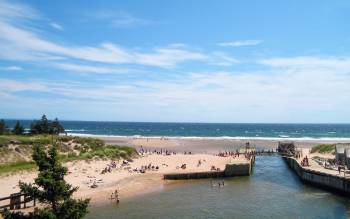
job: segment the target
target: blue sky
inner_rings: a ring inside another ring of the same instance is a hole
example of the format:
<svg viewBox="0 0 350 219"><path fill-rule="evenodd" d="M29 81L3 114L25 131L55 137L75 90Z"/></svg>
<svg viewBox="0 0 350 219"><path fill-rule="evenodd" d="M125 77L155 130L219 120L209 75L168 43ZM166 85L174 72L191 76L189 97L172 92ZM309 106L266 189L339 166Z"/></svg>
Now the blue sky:
<svg viewBox="0 0 350 219"><path fill-rule="evenodd" d="M265 122L350 123L350 54L349 1L298 1L257 1L184 1L97 1L9 1L0 0L0 118L38 118L43 112L49 116L70 120L210 122Z"/></svg>

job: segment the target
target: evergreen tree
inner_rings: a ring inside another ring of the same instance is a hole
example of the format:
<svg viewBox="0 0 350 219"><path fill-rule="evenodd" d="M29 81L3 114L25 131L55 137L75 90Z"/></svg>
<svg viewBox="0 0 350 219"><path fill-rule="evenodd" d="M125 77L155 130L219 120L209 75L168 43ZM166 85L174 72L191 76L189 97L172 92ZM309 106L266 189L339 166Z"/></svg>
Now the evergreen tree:
<svg viewBox="0 0 350 219"><path fill-rule="evenodd" d="M60 124L57 118L51 123L50 128L50 133L53 134L59 134L64 132L65 131L64 127Z"/></svg>
<svg viewBox="0 0 350 219"><path fill-rule="evenodd" d="M44 114L41 119L40 121L41 133L49 133L50 125L49 121L46 116L45 114Z"/></svg>
<svg viewBox="0 0 350 219"><path fill-rule="evenodd" d="M64 128L59 122L57 118L52 122L51 121L47 119L46 115L43 115L40 121L34 121L31 123L30 130L31 134L57 134L62 133L65 131Z"/></svg>
<svg viewBox="0 0 350 219"><path fill-rule="evenodd" d="M32 197L36 197L41 203L45 203L48 207L40 209L36 208L31 214L25 214L21 212L10 212L6 209L3 213L4 219L20 219L24 218L29 219L78 219L82 218L87 214L87 210L89 199L81 200L82 199L76 200L71 197L74 192L79 188L73 187L64 180L64 177L67 173L67 168L63 167L59 161L56 147L54 145L47 154L43 146L33 146L33 159L38 167L39 172L38 177L34 180L34 184L20 183L21 192L28 194Z"/></svg>
<svg viewBox="0 0 350 219"><path fill-rule="evenodd" d="M22 125L21 125L19 121L17 121L13 130L11 131L15 134L18 135L22 135L24 133L24 129Z"/></svg>
<svg viewBox="0 0 350 219"><path fill-rule="evenodd" d="M2 119L0 121L0 135L2 135L6 133L6 129L7 129L5 121Z"/></svg>

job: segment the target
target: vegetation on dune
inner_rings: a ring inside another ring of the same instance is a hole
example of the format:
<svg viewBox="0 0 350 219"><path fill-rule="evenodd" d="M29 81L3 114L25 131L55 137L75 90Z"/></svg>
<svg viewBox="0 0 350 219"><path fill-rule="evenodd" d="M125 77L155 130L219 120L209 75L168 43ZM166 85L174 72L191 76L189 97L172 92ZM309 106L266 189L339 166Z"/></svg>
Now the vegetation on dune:
<svg viewBox="0 0 350 219"><path fill-rule="evenodd" d="M99 158L110 158L115 159L122 158L126 159L136 154L136 149L129 147L111 145L106 145L102 140L94 138L87 138L71 136L59 136L60 133L64 132L64 128L57 119L53 121L48 120L44 114L41 119L32 123L30 128L30 134L24 134L24 129L18 120L13 129L8 129L4 120L0 120L0 174L11 173L18 171L35 169L34 163L30 156L32 154L34 146L37 147L42 147L47 149L53 145L57 148L58 158L61 162Z"/></svg>
<svg viewBox="0 0 350 219"><path fill-rule="evenodd" d="M311 153L334 153L335 151L335 144L322 144L320 145L315 146L311 149Z"/></svg>
<svg viewBox="0 0 350 219"><path fill-rule="evenodd" d="M22 135L0 135L0 174L12 173L13 172L25 170L31 170L35 169L35 164L30 160L22 158L27 156L29 159L32 152L33 145L48 147L54 142L58 150L59 157L60 161L65 162L77 160L85 160L97 158L108 158L115 159L122 158L126 159L136 154L136 150L134 148L123 146L109 145L105 145L102 140L93 138L85 138L73 136L63 136L41 135L32 135L28 136ZM16 145L10 149L9 145Z"/></svg>
<svg viewBox="0 0 350 219"><path fill-rule="evenodd" d="M0 175L3 174L16 172L21 171L27 171L34 170L36 167L34 162L23 161L19 161L17 162L16 162L5 164L0 165Z"/></svg>
<svg viewBox="0 0 350 219"><path fill-rule="evenodd" d="M19 185L22 193L28 194L32 197L36 198L42 203L46 204L44 208L35 208L34 211L27 214L19 211L13 212L6 210L1 213L5 219L22 219L26 218L31 219L44 219L48 218L53 219L79 219L84 217L88 213L87 209L89 203L89 199L73 199L72 194L77 191L78 187L74 187L64 181L64 176L67 175L67 168L62 166L58 158L58 152L55 146L51 146L48 152L46 152L46 148L42 146L33 146L33 153L32 157L39 171L38 175L33 184L20 182Z"/></svg>

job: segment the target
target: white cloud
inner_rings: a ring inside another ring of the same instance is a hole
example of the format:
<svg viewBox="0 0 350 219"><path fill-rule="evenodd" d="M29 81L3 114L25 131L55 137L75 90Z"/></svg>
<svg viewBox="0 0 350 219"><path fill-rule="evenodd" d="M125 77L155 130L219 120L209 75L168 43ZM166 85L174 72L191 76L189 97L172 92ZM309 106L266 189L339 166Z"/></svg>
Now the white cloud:
<svg viewBox="0 0 350 219"><path fill-rule="evenodd" d="M24 4L16 3L12 1L11 2L4 0L0 0L0 20L4 20L23 19L37 19L41 17L40 13L31 7Z"/></svg>
<svg viewBox="0 0 350 219"><path fill-rule="evenodd" d="M266 59L259 60L260 65L261 64L268 65L273 67L290 68L304 68L302 69L309 68L324 68L336 70L340 71L342 70L346 71L350 69L350 58L348 57L329 57L307 56L299 56L297 57L278 57Z"/></svg>
<svg viewBox="0 0 350 219"><path fill-rule="evenodd" d="M50 26L57 30L63 31L64 29L60 24L53 22L52 23L51 21Z"/></svg>
<svg viewBox="0 0 350 219"><path fill-rule="evenodd" d="M169 47L161 48L157 48L150 52L140 52L126 49L112 43L105 43L97 47L86 46L81 47L62 45L41 38L37 34L5 22L0 22L0 48L3 52L0 54L0 58L13 60L34 61L73 58L87 61L114 64L133 64L146 65L160 67L173 67L177 64L182 62L198 60L203 60L206 56L198 52L188 50Z"/></svg>
<svg viewBox="0 0 350 219"><path fill-rule="evenodd" d="M61 69L74 72L89 73L107 74L112 73L125 73L129 71L128 69L117 68L115 67L96 66L82 65L78 64L64 63L58 63L54 65Z"/></svg>
<svg viewBox="0 0 350 219"><path fill-rule="evenodd" d="M182 62L189 60L203 60L207 59L207 56L203 54L198 52L194 52L186 50L181 49L169 48L159 48L154 50L154 53L150 54L140 54L142 53L135 54L135 57L139 64L150 65L162 67L174 67L177 63Z"/></svg>
<svg viewBox="0 0 350 219"><path fill-rule="evenodd" d="M10 93L20 91L47 91L47 87L41 82L32 82L34 81L28 82L23 82L14 80L6 79L1 79L0 77L0 91L2 91L4 93Z"/></svg>
<svg viewBox="0 0 350 219"><path fill-rule="evenodd" d="M165 120L231 122L350 122L345 115L350 109L350 74L346 74L345 69L337 68L289 68L283 69L272 67L271 69L260 72L208 72L186 73L166 79L159 79L155 81L143 80L118 82L114 80L103 84L82 82L76 83L69 83L65 82L55 83L44 81L38 81L26 83L11 81L0 81L0 87L5 87L2 93L14 91L32 89L44 92L56 93L63 96L64 100L75 101L77 109L84 112L84 108L79 108L79 104L83 105L87 103L96 106L116 106L103 108L104 115L123 115L127 119L137 119L137 114L154 121ZM100 108L95 108L95 113L102 112ZM125 113L122 109L128 109Z"/></svg>
<svg viewBox="0 0 350 219"><path fill-rule="evenodd" d="M23 68L19 66L8 66L0 68L7 71L18 71L23 70Z"/></svg>
<svg viewBox="0 0 350 219"><path fill-rule="evenodd" d="M239 60L225 53L221 52L214 52L211 57L209 64L221 66L230 66L235 64L239 64L240 62Z"/></svg>
<svg viewBox="0 0 350 219"><path fill-rule="evenodd" d="M112 27L119 28L127 28L143 26L154 24L155 22L149 20L136 17L133 15L125 11L117 10L100 10L96 11L90 11L85 14L86 17L91 18L95 20L100 20L104 22L109 23Z"/></svg>
<svg viewBox="0 0 350 219"><path fill-rule="evenodd" d="M240 41L235 41L227 42L223 42L218 44L219 46L230 47L236 47L249 46L253 46L261 44L264 41L260 40L242 40Z"/></svg>
<svg viewBox="0 0 350 219"><path fill-rule="evenodd" d="M99 45L92 45L80 46L59 43L46 39L41 36L41 31L35 31L36 28L31 28L27 22L19 22L14 19L6 20L0 19L0 55L0 59L9 60L33 62L43 62L47 65L51 63L51 66L72 71L81 72L83 71L93 73L120 72L114 68L112 69L108 65L132 64L136 65L149 66L164 68L174 68L180 63L192 61L198 61L216 65L227 66L239 63L236 59L231 57L226 54L218 52L211 54L206 54L192 49L187 45L179 43L170 44L164 47L159 47L146 51L125 48L114 43L106 42ZM10 6L13 4L6 3L8 9L10 7L17 9L9 15L2 15L14 18L21 18L22 14L29 13L28 19L34 19L35 15L34 10L27 6L19 5ZM115 18L115 16L126 17L130 20L124 23L133 22L138 19L133 19L126 13L102 13L93 15L102 19ZM63 29L59 24L52 22L49 24L54 28L61 30ZM77 66L76 61L85 65L85 67Z"/></svg>

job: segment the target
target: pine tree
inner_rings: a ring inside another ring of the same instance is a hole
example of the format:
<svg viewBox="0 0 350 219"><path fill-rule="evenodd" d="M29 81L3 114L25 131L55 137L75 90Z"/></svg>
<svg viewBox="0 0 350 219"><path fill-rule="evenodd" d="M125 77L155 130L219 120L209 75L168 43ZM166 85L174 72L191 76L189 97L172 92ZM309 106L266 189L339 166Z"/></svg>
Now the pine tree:
<svg viewBox="0 0 350 219"><path fill-rule="evenodd" d="M11 131L15 134L18 135L22 135L24 133L24 129L22 125L21 125L19 121L17 121L13 130Z"/></svg>
<svg viewBox="0 0 350 219"><path fill-rule="evenodd" d="M56 134L56 135L64 132L65 130L64 128L60 123L57 118L51 123L50 128L50 133L52 134Z"/></svg>
<svg viewBox="0 0 350 219"><path fill-rule="evenodd" d="M41 203L45 203L48 207L40 209L36 208L33 213L27 214L19 212L13 212L5 211L3 215L5 219L20 219L24 218L35 219L42 219L46 218L51 219L78 219L82 218L87 214L87 210L89 199L81 200L83 199L76 200L71 197L74 192L77 191L78 187L73 187L64 180L64 177L67 173L67 168L63 167L59 161L56 146L54 146L46 153L43 146L33 146L33 159L38 167L39 173L33 184L24 183L20 182L20 188L22 193L28 194L32 197L36 197Z"/></svg>
<svg viewBox="0 0 350 219"><path fill-rule="evenodd" d="M0 121L0 135L7 133L6 132L6 127L7 129L5 121L2 119Z"/></svg>
<svg viewBox="0 0 350 219"><path fill-rule="evenodd" d="M46 116L45 114L44 114L41 119L40 121L41 131L43 133L49 133L49 129L50 127L49 121Z"/></svg>

